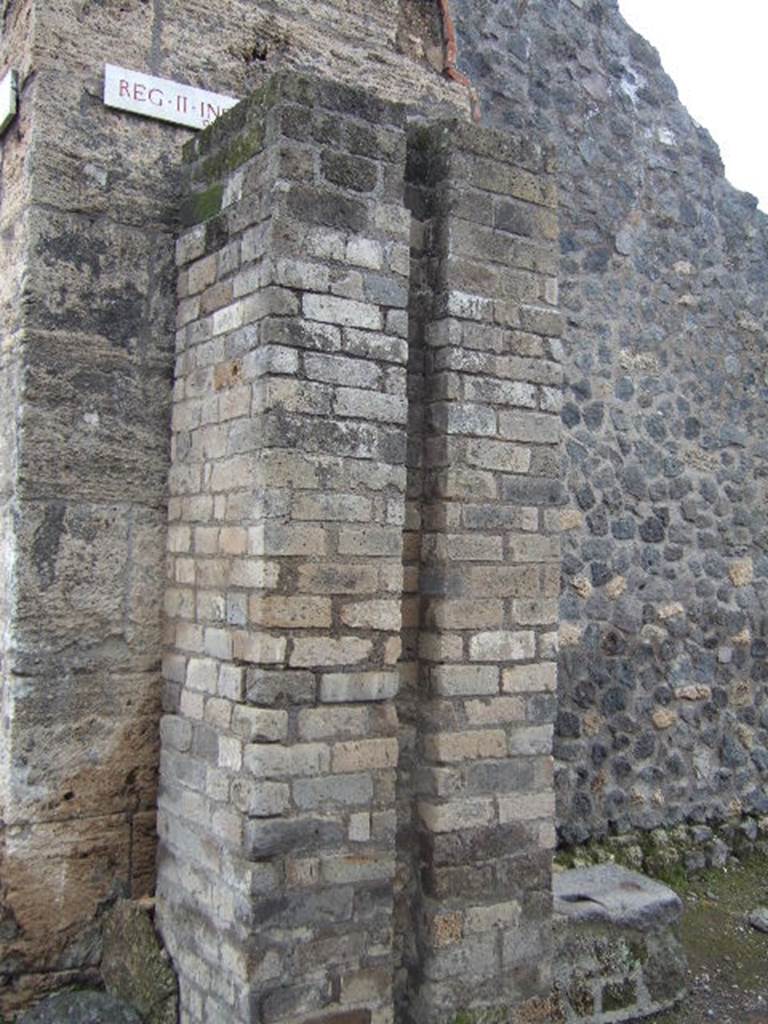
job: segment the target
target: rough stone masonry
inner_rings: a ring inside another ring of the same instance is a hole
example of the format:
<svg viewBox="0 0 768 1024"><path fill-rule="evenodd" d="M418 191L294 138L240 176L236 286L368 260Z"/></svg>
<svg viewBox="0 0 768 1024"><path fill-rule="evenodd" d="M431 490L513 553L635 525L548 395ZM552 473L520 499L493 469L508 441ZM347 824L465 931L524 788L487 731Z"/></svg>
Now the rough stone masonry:
<svg viewBox="0 0 768 1024"><path fill-rule="evenodd" d="M246 0L6 0L0 6L0 68L20 72L21 113L0 142L2 365L2 704L0 758L0 1011L9 1013L43 991L96 978L102 912L116 896L153 891L162 651L167 649L160 914L183 968L186 1014L210 1013L271 1014L386 1019L393 1001L403 1019L471 1005L506 1005L546 991L552 815L548 759L558 656L557 819L563 840L766 814L765 457L766 220L751 200L727 185L714 143L686 114L651 48L624 25L614 0L454 1L460 67L472 74L490 136L437 126L446 118L469 119L468 91L440 77L440 21L431 0L254 3ZM181 160L190 132L103 108L100 85L106 61L245 98L280 68L316 73L338 87L288 98L283 78ZM304 955L305 992L282 992L277 963ZM280 942L277 914L293 921L302 943ZM349 912L358 937L345 947L338 935ZM557 460L557 414L565 428L564 467ZM557 532L565 535L559 608ZM181 211L189 226L173 266ZM254 844L272 830L274 847L264 854ZM566 384L560 410L558 361Z"/></svg>

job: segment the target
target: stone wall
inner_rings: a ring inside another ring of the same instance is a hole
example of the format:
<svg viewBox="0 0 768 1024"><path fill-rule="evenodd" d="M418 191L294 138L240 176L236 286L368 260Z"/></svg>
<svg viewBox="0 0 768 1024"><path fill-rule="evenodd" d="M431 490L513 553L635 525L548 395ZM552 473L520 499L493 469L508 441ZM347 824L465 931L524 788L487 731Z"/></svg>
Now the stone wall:
<svg viewBox="0 0 768 1024"><path fill-rule="evenodd" d="M560 515L550 507L557 482L559 367L554 198L549 149L449 122L412 130L408 138L409 212L403 201L406 172L405 110L358 90L282 73L188 146L189 192L182 213L193 224L179 237L179 311L170 496L167 685L161 768L159 922L180 975L183 1021L391 1022L394 981L404 1019L438 1023L465 1011L514 1007L550 992L550 870L553 841L552 734ZM403 592L406 621L415 634L399 695ZM406 471L409 336L411 341L411 482ZM517 238L520 217L530 230Z"/></svg>
<svg viewBox="0 0 768 1024"><path fill-rule="evenodd" d="M553 656L554 416L558 400L552 366L563 355L566 389L558 742L561 838L567 841L744 813L764 814L767 769L764 370L766 221L726 180L712 139L687 116L654 51L622 23L614 0L454 0L463 66L472 73L488 125L549 138L558 153L563 351L549 338L550 320L529 319L499 342L490 314L487 257L506 303L555 302L551 191L436 220L426 182L412 176L408 190L415 259L410 263L410 322L406 357L392 349L383 396L403 402L407 392L409 452L387 499L366 494L372 524L402 538L404 600L398 725L388 697L375 739L400 744L381 786L397 811L396 880L385 879L397 938L395 985L402 1006L419 994L418 964L430 962L430 982L450 1000L450 966L486 957L466 902L436 912L430 887L487 869L474 847L438 831L429 803L481 802L497 791L512 808L514 787L545 794L550 669L515 682L511 664L497 679L499 708L521 717L484 725L483 746L465 764L452 736L491 695L439 692L442 658L491 686L474 656L504 630L526 637L495 653L535 651L537 660ZM180 150L190 132L105 109L100 101L103 64L109 61L244 97L276 67L309 69L405 106L409 115L468 114L468 91L436 74L435 15L431 1L216 3L7 0L1 5L0 66L21 72L22 113L2 140L2 754L0 755L0 1012L26 1002L32 992L90 978L99 955L98 914L113 895L151 890ZM473 835L486 846L510 828L533 892L545 889L548 819L500 821L501 801ZM332 628L370 642L365 658L381 657L395 619L346 622L338 596L307 592ZM285 421L285 438L307 452L322 432L292 433L312 399L285 413L273 387L286 375L266 366L260 416ZM168 588L169 618L183 617L192 558ZM480 419L452 421L445 408L486 387ZM361 445L381 432L381 404L362 401ZM321 171L360 188L355 151ZM446 490L441 459L452 458L473 498ZM359 383L307 377L307 396L326 388L378 392ZM353 291L358 271L378 272L376 249L345 263ZM199 287L202 306L225 301L226 279ZM507 574L532 592L493 592L493 577ZM454 364L455 320L473 360ZM203 719L199 757L211 756L213 728ZM392 603L391 580L360 600ZM395 190L403 177L376 171L377 188ZM329 512L306 527L335 538ZM303 593L297 578L277 575L291 600ZM498 380L512 382L513 409L501 405ZM195 291L182 296L182 317L196 319ZM200 481L228 516L226 492ZM192 485L176 468L174 502ZM280 506L259 508L266 524L281 519ZM514 466L492 461L504 439ZM376 299L312 290L348 303ZM473 993L491 985L468 967ZM395 561L394 549L357 555ZM333 125L312 128L318 148ZM470 581L471 594L451 591L456 580ZM234 381L219 380L222 395L238 391Z"/></svg>
<svg viewBox="0 0 768 1024"><path fill-rule="evenodd" d="M162 603L175 294L174 250L181 146L191 132L105 108L101 100L104 63L111 62L238 96L248 94L274 62L305 65L426 106L466 107L465 94L396 51L397 4L291 3L280 16L244 0L178 5L169 1L109 3L74 0L5 0L0 25L0 66L21 72L21 115L0 142L3 345L2 511L3 739L0 772L3 926L0 930L0 1013L25 1001L31 992L89 978L99 956L99 911L114 895L149 893L154 880Z"/></svg>
<svg viewBox="0 0 768 1024"><path fill-rule="evenodd" d="M471 74L483 102L486 123L540 132L555 143L559 160L565 407L563 591L561 601L560 707L557 742L560 835L569 843L624 830L766 813L768 758L765 514L766 449L766 362L768 223L751 198L727 184L718 152L709 135L688 117L654 50L622 21L615 0L535 0L528 4L455 0L462 67Z"/></svg>

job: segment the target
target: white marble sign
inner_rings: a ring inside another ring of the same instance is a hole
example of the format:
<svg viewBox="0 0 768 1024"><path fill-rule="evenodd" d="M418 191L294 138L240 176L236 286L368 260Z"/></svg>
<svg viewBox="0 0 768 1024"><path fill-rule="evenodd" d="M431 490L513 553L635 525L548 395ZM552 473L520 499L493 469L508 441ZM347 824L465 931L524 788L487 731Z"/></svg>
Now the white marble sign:
<svg viewBox="0 0 768 1024"><path fill-rule="evenodd" d="M17 112L18 100L17 75L16 71L10 70L5 75L0 82L0 136L4 133L13 120Z"/></svg>
<svg viewBox="0 0 768 1024"><path fill-rule="evenodd" d="M206 127L222 113L237 104L238 99L225 95L210 92L165 79L107 64L105 68L104 93L104 102L107 106L197 129Z"/></svg>

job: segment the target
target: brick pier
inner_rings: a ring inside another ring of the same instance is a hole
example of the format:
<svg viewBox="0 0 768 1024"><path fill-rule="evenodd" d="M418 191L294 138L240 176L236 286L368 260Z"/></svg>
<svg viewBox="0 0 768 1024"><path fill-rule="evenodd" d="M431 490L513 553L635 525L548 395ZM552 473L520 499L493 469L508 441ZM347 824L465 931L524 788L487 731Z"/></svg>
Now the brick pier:
<svg viewBox="0 0 768 1024"><path fill-rule="evenodd" d="M166 676L160 806L159 923L180 975L183 1023L387 1024L395 1017L432 1023L483 1007L512 1007L549 991L550 853L554 838L551 751L559 546L552 509L558 494L557 335L554 194L547 150L453 122L409 129L403 108L328 82L282 74L187 146L188 190L178 248L179 306L170 503Z"/></svg>

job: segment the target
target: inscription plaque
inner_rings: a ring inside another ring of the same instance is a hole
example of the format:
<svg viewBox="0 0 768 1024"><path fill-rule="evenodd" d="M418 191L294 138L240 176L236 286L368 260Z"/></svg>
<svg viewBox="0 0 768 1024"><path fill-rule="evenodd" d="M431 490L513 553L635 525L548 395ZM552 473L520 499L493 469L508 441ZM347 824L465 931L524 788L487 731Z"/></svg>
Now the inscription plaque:
<svg viewBox="0 0 768 1024"><path fill-rule="evenodd" d="M110 107L196 129L204 128L224 112L239 102L237 98L200 89L165 79L107 64L105 68L104 89L104 104Z"/></svg>

